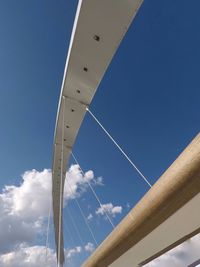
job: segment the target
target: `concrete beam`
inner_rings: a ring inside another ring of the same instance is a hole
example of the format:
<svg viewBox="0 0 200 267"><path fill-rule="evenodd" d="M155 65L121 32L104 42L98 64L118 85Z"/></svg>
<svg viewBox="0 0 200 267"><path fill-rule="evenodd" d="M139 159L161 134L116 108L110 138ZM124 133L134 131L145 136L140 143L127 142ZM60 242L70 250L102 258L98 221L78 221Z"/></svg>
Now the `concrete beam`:
<svg viewBox="0 0 200 267"><path fill-rule="evenodd" d="M115 267L137 266L146 263L177 245L181 242L200 231L200 216L198 209L200 202L200 133L197 136L167 170L134 208L129 213L83 265L83 267L104 267L108 266Z"/></svg>

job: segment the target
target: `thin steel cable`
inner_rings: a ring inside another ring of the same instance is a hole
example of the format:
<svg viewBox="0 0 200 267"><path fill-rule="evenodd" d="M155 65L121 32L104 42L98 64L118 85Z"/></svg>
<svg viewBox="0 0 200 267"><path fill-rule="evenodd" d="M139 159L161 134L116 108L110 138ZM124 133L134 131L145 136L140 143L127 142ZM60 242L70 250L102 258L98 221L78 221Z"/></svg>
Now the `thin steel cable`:
<svg viewBox="0 0 200 267"><path fill-rule="evenodd" d="M65 116L64 118L65 108L65 97L63 97L63 103L62 120L62 134L61 151L61 172L60 179L61 177L60 184L60 201L59 218L59 228L58 245L58 267L61 267L60 261L61 247L61 236L62 218L62 200L63 182L63 162L64 144L64 122Z"/></svg>
<svg viewBox="0 0 200 267"><path fill-rule="evenodd" d="M79 239L81 242L84 248L84 242L79 230L72 215L71 211L68 205L66 208L66 210L69 216L74 228L76 232L78 237L79 237Z"/></svg>
<svg viewBox="0 0 200 267"><path fill-rule="evenodd" d="M106 217L114 230L115 226L107 212L101 202L95 191L92 186L90 182L86 180L86 182L91 190L97 201L100 207L104 210ZM79 167L82 174L84 177L84 173L79 163L73 153L72 151L71 153L73 158L76 163Z"/></svg>
<svg viewBox="0 0 200 267"><path fill-rule="evenodd" d="M71 242L71 244L72 242L75 248L76 244L76 243L74 238L67 226L66 222L65 221L63 217L64 226L63 224L65 230L66 230L70 238Z"/></svg>
<svg viewBox="0 0 200 267"><path fill-rule="evenodd" d="M46 248L45 263L47 264L48 249L49 243L49 236L50 224L51 210L51 197L50 199L49 207L48 218L47 228L46 237Z"/></svg>
<svg viewBox="0 0 200 267"><path fill-rule="evenodd" d="M91 228L85 215L77 199L76 198L74 199L79 209L83 219L93 239L96 245L97 247L98 245L98 244L96 240L95 236ZM68 180L66 180L67 183L69 187L71 194L73 194L73 192L70 184Z"/></svg>
<svg viewBox="0 0 200 267"><path fill-rule="evenodd" d="M151 189L152 186L150 182L148 180L143 174L137 167L130 158L124 151L121 147L114 139L110 134L104 127L96 117L90 110L87 106L86 109L88 112L97 123L102 129L110 139L116 146L119 150L124 156L132 166L138 173L141 177Z"/></svg>

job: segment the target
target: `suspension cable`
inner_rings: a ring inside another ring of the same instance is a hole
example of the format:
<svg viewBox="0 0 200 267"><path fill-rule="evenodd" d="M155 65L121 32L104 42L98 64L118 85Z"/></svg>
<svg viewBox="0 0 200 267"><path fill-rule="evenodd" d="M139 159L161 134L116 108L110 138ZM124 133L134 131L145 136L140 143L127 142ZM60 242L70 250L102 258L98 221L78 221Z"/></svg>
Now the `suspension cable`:
<svg viewBox="0 0 200 267"><path fill-rule="evenodd" d="M103 210L105 214L113 229L115 228L115 226L110 217L108 213L102 204L94 189L89 181L88 182L86 178L86 182L89 187L91 190L97 201L99 205ZM84 177L84 173L81 167L73 153L72 151L71 153L73 158L76 163L79 167L82 174Z"/></svg>
<svg viewBox="0 0 200 267"><path fill-rule="evenodd" d="M66 208L66 210L69 216L74 228L76 232L78 237L79 237L80 242L81 241L83 248L84 246L84 242L79 230L73 217L70 209L68 205Z"/></svg>
<svg viewBox="0 0 200 267"><path fill-rule="evenodd" d="M61 153L61 172L60 179L61 177L60 184L60 201L59 218L59 228L58 245L58 267L62 267L60 266L61 254L61 245L62 223L62 204L63 198L62 200L63 194L62 195L63 189L63 168L64 164L63 164L64 146L64 124L65 116L64 118L65 110L65 97L63 97L63 103L62 120L62 130Z"/></svg>
<svg viewBox="0 0 200 267"><path fill-rule="evenodd" d="M97 247L98 245L98 244L96 240L95 236L88 222L88 220L87 220L85 215L80 205L78 200L76 198L74 199L79 209L83 219L93 239ZM71 194L73 194L72 188L68 180L66 180L70 190Z"/></svg>
<svg viewBox="0 0 200 267"><path fill-rule="evenodd" d="M91 116L101 128L110 139L116 146L119 150L132 166L138 173L141 177L151 189L152 185L151 184L148 180L143 174L137 167L130 158L124 151L121 147L114 139L111 135L100 122L96 117L90 110L87 106L86 109Z"/></svg>
<svg viewBox="0 0 200 267"><path fill-rule="evenodd" d="M64 218L63 219L63 223L64 221L63 227L64 225L64 230L66 230L70 238L71 242L71 244L72 242L75 248L76 244L76 243L74 238L72 234L68 228L68 227ZM63 215L64 217L64 214Z"/></svg>

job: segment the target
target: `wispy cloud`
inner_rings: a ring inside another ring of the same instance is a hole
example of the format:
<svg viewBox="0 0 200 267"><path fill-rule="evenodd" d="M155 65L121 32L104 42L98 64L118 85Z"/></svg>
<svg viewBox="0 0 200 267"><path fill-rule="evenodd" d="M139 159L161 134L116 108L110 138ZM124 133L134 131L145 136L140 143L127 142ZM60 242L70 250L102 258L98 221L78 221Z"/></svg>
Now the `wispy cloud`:
<svg viewBox="0 0 200 267"><path fill-rule="evenodd" d="M85 245L84 249L85 247L85 251L90 252L90 253L94 251L95 247L93 246L95 245L90 242L89 242Z"/></svg>
<svg viewBox="0 0 200 267"><path fill-rule="evenodd" d="M93 215L91 213L87 216L87 220L90 221L93 219Z"/></svg>

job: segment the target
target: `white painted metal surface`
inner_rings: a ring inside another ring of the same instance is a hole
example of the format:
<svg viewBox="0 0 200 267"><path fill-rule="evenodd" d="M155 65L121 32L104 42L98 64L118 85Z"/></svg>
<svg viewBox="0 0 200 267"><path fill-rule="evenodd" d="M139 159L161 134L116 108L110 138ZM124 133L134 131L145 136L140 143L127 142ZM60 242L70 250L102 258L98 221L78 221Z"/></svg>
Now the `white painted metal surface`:
<svg viewBox="0 0 200 267"><path fill-rule="evenodd" d="M137 267L142 262L161 251L177 241L188 235L200 227L200 215L199 211L200 203L200 192L191 200L159 226L143 239L115 261L109 267Z"/></svg>
<svg viewBox="0 0 200 267"><path fill-rule="evenodd" d="M64 124L64 156L62 173L66 173L67 164L71 149L75 141L79 129L86 111L85 109L90 103L101 80L109 64L130 24L143 0L83 0L79 2L71 39L63 80L57 117L54 141L53 174L53 207L55 231L55 239L58 247L59 209L61 170L61 161L62 155L61 151L62 137L62 125ZM64 261L63 242L63 235L61 241L61 265ZM65 115L64 123L62 122L62 113L64 109ZM65 99L65 108L63 104L63 96Z"/></svg>

